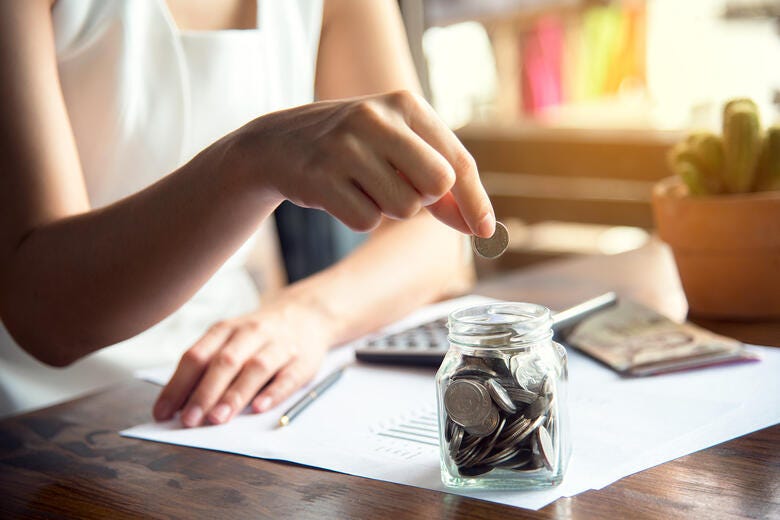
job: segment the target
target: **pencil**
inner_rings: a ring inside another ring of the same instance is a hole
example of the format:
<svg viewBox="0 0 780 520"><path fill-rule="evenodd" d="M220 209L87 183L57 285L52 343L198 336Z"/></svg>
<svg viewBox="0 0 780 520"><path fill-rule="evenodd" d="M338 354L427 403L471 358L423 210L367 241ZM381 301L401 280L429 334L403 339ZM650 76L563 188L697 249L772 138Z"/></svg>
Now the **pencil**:
<svg viewBox="0 0 780 520"><path fill-rule="evenodd" d="M329 388L340 378L344 371L345 367L341 367L329 375L298 400L295 404L280 417L279 422L279 427L287 426L290 422Z"/></svg>

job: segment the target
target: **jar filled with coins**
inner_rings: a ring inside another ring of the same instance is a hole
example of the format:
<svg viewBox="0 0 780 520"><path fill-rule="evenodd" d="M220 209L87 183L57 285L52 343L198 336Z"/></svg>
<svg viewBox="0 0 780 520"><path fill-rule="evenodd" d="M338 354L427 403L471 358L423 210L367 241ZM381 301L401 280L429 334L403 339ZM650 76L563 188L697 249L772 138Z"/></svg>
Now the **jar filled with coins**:
<svg viewBox="0 0 780 520"><path fill-rule="evenodd" d="M560 484L569 458L569 445L566 404L567 362L564 348L552 340L550 311L546 307L528 303L493 303L455 311L449 318L449 350L436 376L438 404L442 478L444 484L451 487L496 488L535 488Z"/></svg>

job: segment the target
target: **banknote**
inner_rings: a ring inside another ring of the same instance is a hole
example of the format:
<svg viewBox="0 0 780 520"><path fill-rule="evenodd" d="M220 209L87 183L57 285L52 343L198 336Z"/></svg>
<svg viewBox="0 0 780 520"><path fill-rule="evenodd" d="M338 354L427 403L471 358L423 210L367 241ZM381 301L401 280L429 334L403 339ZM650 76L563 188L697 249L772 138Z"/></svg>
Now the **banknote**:
<svg viewBox="0 0 780 520"><path fill-rule="evenodd" d="M617 305L581 322L567 338L567 343L626 375L637 376L650 375L670 371L694 368L716 364L754 359L741 342L724 336L718 335L690 323L678 323L643 305L624 299Z"/></svg>

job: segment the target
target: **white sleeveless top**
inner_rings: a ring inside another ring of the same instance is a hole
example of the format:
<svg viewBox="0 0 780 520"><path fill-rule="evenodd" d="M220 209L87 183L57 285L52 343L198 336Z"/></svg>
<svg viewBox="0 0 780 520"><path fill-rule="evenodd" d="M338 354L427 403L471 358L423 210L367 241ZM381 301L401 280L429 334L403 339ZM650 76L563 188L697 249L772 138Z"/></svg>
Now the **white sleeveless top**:
<svg viewBox="0 0 780 520"><path fill-rule="evenodd" d="M321 24L322 0L257 0L257 29L196 32L179 31L164 0L58 0L52 11L58 64L63 93L78 148L92 208L103 206L143 189L174 170L216 139L262 114L312 101L316 60ZM252 243L248 241L191 300L172 315L140 335L93 354L62 370L42 365L18 347L0 323L0 416L53 404L128 378L136 368L174 362L214 321L250 311L258 305L256 290L243 265Z"/></svg>

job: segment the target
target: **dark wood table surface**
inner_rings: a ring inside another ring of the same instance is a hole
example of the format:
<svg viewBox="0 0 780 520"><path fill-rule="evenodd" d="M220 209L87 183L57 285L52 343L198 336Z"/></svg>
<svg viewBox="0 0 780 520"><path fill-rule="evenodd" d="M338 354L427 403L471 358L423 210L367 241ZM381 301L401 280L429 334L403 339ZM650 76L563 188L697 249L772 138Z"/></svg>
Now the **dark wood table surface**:
<svg viewBox="0 0 780 520"><path fill-rule="evenodd" d="M0 421L0 518L33 517L123 518L127 517L206 518L476 518L780 518L780 424L627 477L602 490L561 499L537 513L443 493L345 475L297 465L119 437L117 431L150 420L150 408L159 388L139 381L130 381L102 392L47 409ZM560 261L479 284L478 292L505 299L539 302L559 309L609 289L643 302L680 319L687 309L667 248L654 243L640 250L615 256ZM709 322L708 327L760 344L780 345L780 323L729 324Z"/></svg>

